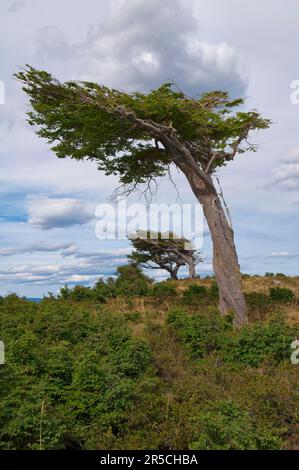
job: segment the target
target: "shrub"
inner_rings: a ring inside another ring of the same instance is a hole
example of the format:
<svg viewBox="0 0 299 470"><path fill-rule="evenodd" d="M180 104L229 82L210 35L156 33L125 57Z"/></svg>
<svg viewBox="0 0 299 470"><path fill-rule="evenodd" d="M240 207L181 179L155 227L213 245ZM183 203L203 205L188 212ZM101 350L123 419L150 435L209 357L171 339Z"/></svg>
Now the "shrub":
<svg viewBox="0 0 299 470"><path fill-rule="evenodd" d="M277 318L268 324L258 323L251 325L245 326L237 332L230 336L226 337L222 344L221 352L221 356L225 361L230 362L236 365L245 365L253 367L257 367L267 360L276 363L283 361L290 356L290 345L297 333L283 321Z"/></svg>
<svg viewBox="0 0 299 470"><path fill-rule="evenodd" d="M72 300L78 302L88 300L90 300L94 298L94 291L89 287L84 286L80 285L76 285L73 289L70 289L66 284L62 289L61 287L58 297L60 299L68 300Z"/></svg>
<svg viewBox="0 0 299 470"><path fill-rule="evenodd" d="M206 297L207 295L207 288L204 286L199 285L195 284L192 284L188 286L188 287L183 293L183 298L188 299L192 298L197 299L202 299Z"/></svg>
<svg viewBox="0 0 299 470"><path fill-rule="evenodd" d="M188 348L192 357L196 358L200 358L207 354L220 348L222 341L222 336L225 331L232 329L232 317L221 317L217 311L212 311L207 315L188 315L184 312L180 310L174 310L167 316L167 323L174 328L177 335Z"/></svg>
<svg viewBox="0 0 299 470"><path fill-rule="evenodd" d="M210 353L216 351L222 360L233 365L257 367L261 365L264 361L269 360L273 363L277 363L285 360L290 354L290 344L296 336L297 330L288 326L282 319L275 319L268 324L258 323L246 326L237 331L232 329L232 317L221 317L216 311L212 311L208 314L204 315L193 314L189 315L180 310L173 310L168 316L167 320L168 324L172 326L177 336L186 346L193 358L201 358Z"/></svg>
<svg viewBox="0 0 299 470"><path fill-rule="evenodd" d="M128 264L117 268L117 272L118 276L115 282L115 291L116 295L129 296L144 296L148 295L149 291L149 287L152 282L150 278L146 276L138 266L132 264Z"/></svg>
<svg viewBox="0 0 299 470"><path fill-rule="evenodd" d="M62 299L70 299L71 297L71 289L67 286L69 285L65 285L65 286L61 288L59 292L58 297Z"/></svg>
<svg viewBox="0 0 299 470"><path fill-rule="evenodd" d="M170 283L166 281L162 282L160 282L155 284L150 294L156 297L173 297L177 295L177 292L175 286Z"/></svg>
<svg viewBox="0 0 299 470"><path fill-rule="evenodd" d="M270 297L271 300L278 303L287 303L291 302L295 299L295 295L293 291L287 288L273 287L269 289Z"/></svg>
<svg viewBox="0 0 299 470"><path fill-rule="evenodd" d="M0 393L0 449L38 449L40 445L44 449L61 449L70 446L87 448L90 435L101 435L111 431L116 434L122 431L134 400L138 400L138 381L146 371L150 363L150 353L147 344L142 340L132 337L127 329L125 320L114 314L101 312L97 316L78 305L71 305L67 302L59 300L46 300L38 304L16 298L6 299L0 304L1 326L1 336L6 346L6 364L0 371L1 386ZM39 433L42 407L43 411L43 425L41 439Z"/></svg>
<svg viewBox="0 0 299 470"><path fill-rule="evenodd" d="M199 439L191 444L191 450L260 450L279 449L281 445L280 432L263 426L250 414L246 410L242 410L237 404L232 401L222 401L213 405L210 410L203 413L199 420L201 431Z"/></svg>
<svg viewBox="0 0 299 470"><path fill-rule="evenodd" d="M259 292L251 292L249 293L245 293L245 298L247 306L253 310L254 311L258 310L263 312L267 310L267 309L271 303L270 302L269 296L263 293Z"/></svg>
<svg viewBox="0 0 299 470"><path fill-rule="evenodd" d="M95 300L101 303L105 303L109 298L112 298L116 296L115 287L115 283L113 279L114 278L108 278L106 282L104 279L100 278L96 283L93 288L93 292Z"/></svg>
<svg viewBox="0 0 299 470"><path fill-rule="evenodd" d="M86 287L81 285L77 285L72 289L71 294L71 299L77 301L91 300L94 297L92 289L90 287Z"/></svg>

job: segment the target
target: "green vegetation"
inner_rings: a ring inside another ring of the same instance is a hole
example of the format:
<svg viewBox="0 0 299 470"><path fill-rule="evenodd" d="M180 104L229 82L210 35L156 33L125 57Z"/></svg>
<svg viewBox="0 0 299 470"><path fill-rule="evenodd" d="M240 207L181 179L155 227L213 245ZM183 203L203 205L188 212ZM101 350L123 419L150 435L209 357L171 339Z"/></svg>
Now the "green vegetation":
<svg viewBox="0 0 299 470"><path fill-rule="evenodd" d="M293 301L295 299L295 295L292 290L291 290L287 288L283 288L275 287L277 288L272 287L274 288L270 288L270 299L276 302L284 303L288 303Z"/></svg>
<svg viewBox="0 0 299 470"><path fill-rule="evenodd" d="M276 318L268 323L256 323L248 325L237 331L232 328L232 317L221 317L217 311L212 310L204 315L193 314L191 315L181 311L173 311L168 316L168 323L174 327L176 333L183 343L188 347L191 357L200 358L208 354L216 351L221 359L237 366L246 365L253 367L261 366L265 361L269 360L273 363L285 361L289 357L290 345L296 335L297 330L288 326L282 318Z"/></svg>
<svg viewBox="0 0 299 470"><path fill-rule="evenodd" d="M245 294L251 310L263 306L263 316L238 330L234 329L232 316L221 317L217 309L217 293L213 280L182 284L171 281L152 284L137 268L131 266L119 268L117 279L99 280L93 288L77 286L73 289L63 288L58 299L50 297L37 304L12 295L0 299L1 336L6 348L6 364L0 368L1 381L0 400L0 449L264 449L297 448L299 444L297 412L299 403L298 390L299 367L290 363L290 344L299 334L298 326L287 321L287 309L296 305L296 300L281 287L278 293L253 292Z"/></svg>
<svg viewBox="0 0 299 470"><path fill-rule="evenodd" d="M149 294L152 280L142 273L141 269L134 265L130 264L118 267L116 279L112 278L108 278L107 280L101 279L98 280L93 288L78 285L71 289L65 286L60 290L59 298L63 299L67 299L76 301L93 300L104 304L108 299L120 296L145 296Z"/></svg>
<svg viewBox="0 0 299 470"><path fill-rule="evenodd" d="M123 319L116 315L103 313L97 316L78 306L74 307L63 301L43 301L39 306L21 299L7 297L1 304L1 335L6 347L6 365L1 368L0 445L1 449L52 448L63 448L68 445L87 446L94 434L108 432L121 433L125 425L127 412L132 405L138 381L150 364L150 350L143 340L134 338L130 335Z"/></svg>

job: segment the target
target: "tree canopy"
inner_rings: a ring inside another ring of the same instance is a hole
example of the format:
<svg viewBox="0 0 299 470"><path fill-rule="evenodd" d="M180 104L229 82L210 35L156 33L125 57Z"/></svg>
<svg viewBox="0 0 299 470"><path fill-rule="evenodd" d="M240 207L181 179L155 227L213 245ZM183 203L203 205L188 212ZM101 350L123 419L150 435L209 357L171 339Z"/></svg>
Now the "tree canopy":
<svg viewBox="0 0 299 470"><path fill-rule="evenodd" d="M183 237L179 238L173 233L164 234L160 232L156 233L146 232L141 232L131 235L130 239L133 245L134 249L132 253L128 257L130 261L145 268L154 269L163 269L169 272L172 278L176 278L179 269L184 265L189 267L190 276L195 277L195 264L200 261L199 251L194 247L190 241Z"/></svg>
<svg viewBox="0 0 299 470"><path fill-rule="evenodd" d="M264 119L254 110L249 112L242 111L243 99L231 100L227 92L217 91L202 94L199 98L188 97L171 83L165 83L157 89L146 94L137 92L127 93L101 85L85 81L80 82L70 81L61 83L48 72L37 70L29 65L15 76L22 82L24 91L29 95L32 110L28 112L30 124L37 126L37 134L46 138L59 158L71 157L77 160L90 159L98 163L98 168L108 174L118 174L122 183L135 186L165 174L174 160L169 141L176 138L177 144L184 143L191 151L201 173L210 174L244 151L249 150L256 151L256 146L247 140L250 131L267 128L271 121Z"/></svg>

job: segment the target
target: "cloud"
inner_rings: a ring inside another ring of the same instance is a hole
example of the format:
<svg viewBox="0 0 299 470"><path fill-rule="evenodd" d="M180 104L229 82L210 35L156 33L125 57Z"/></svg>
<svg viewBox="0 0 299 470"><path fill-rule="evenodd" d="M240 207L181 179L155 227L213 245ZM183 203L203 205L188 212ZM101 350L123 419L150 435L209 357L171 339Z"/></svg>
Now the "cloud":
<svg viewBox="0 0 299 470"><path fill-rule="evenodd" d="M283 161L272 170L272 176L270 182L268 186L272 187L276 187L280 189L280 190L289 191L299 190L299 149L295 147L290 153Z"/></svg>
<svg viewBox="0 0 299 470"><path fill-rule="evenodd" d="M64 282L69 283L77 283L88 282L93 279L95 278L95 276L83 275L75 275L75 274L65 279L64 278Z"/></svg>
<svg viewBox="0 0 299 470"><path fill-rule="evenodd" d="M185 92L191 95L197 95L202 92L213 89L222 89L230 91L234 95L243 95L247 85L247 74L243 59L236 49L224 42L214 43L203 40L198 20L194 14L192 0L150 0L131 0L127 2L123 0L111 2L109 16L100 22L97 29L89 33L85 40L73 42L67 39L65 32L56 27L48 27L40 30L37 39L38 46L36 56L38 60L53 60L56 64L55 69L65 75L65 70L73 70L74 78L93 79L98 82L130 91L134 90L143 91L155 88L165 81L173 81ZM81 64L77 70L76 64ZM70 66L65 67L66 61Z"/></svg>
<svg viewBox="0 0 299 470"><path fill-rule="evenodd" d="M127 263L126 255L132 250L127 248L118 248L114 250L100 250L97 252L81 252L76 245L69 243L54 244L46 246L38 243L31 247L27 247L27 250L37 249L38 250L61 250L62 261L55 264L25 264L2 266L0 268L0 280L2 283L2 290L6 286L13 285L18 286L31 284L33 286L58 286L67 283L73 284L80 283L91 285L100 277L111 276L115 274L117 266ZM9 254L15 254L18 249L13 252L9 252ZM8 254L4 249L2 254ZM69 251L68 255L65 254Z"/></svg>
<svg viewBox="0 0 299 470"><path fill-rule="evenodd" d="M28 198L28 210L29 218L28 220L29 224L36 228L47 230L55 228L68 227L85 224L93 218L93 210L89 205L77 199L67 198L58 199L56 198L50 198L42 196Z"/></svg>
<svg viewBox="0 0 299 470"><path fill-rule="evenodd" d="M0 248L0 256L9 256L17 254L27 253L42 252L53 252L62 251L63 254L72 254L76 252L79 248L73 242L69 243L56 243L52 244L48 242L38 242L28 246L22 246L10 248Z"/></svg>
<svg viewBox="0 0 299 470"><path fill-rule="evenodd" d="M275 257L282 258L290 257L292 255L289 252L285 251L276 251L271 253L271 257Z"/></svg>
<svg viewBox="0 0 299 470"><path fill-rule="evenodd" d="M18 11L23 8L24 4L24 1L20 0L15 0L11 2L8 8L8 12L10 13L14 13Z"/></svg>

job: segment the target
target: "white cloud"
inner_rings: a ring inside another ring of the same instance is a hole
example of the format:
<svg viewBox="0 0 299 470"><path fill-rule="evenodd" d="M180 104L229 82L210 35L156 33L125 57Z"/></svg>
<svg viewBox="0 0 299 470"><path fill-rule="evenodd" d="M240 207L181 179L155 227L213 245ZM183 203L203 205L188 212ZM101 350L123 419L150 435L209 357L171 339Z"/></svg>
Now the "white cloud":
<svg viewBox="0 0 299 470"><path fill-rule="evenodd" d="M32 226L45 230L55 228L68 227L79 224L80 225L87 223L93 218L93 210L89 205L77 199L67 198L58 199L56 198L50 198L42 196L28 198L28 209L29 217L28 221Z"/></svg>
<svg viewBox="0 0 299 470"><path fill-rule="evenodd" d="M244 63L239 53L225 42L213 43L202 40L199 23L193 12L193 2L189 0L153 0L149 2L145 0L131 0L127 2L123 0L117 0L111 3L110 15L105 20L100 22L96 33L92 33L82 44L77 43L75 48L63 48L70 61L74 53L84 62L84 74L102 83L131 90L147 90L159 86L162 82L171 80L175 82L186 92L193 95L212 89L227 89L235 95L243 94L247 83L247 76Z"/></svg>
<svg viewBox="0 0 299 470"><path fill-rule="evenodd" d="M63 280L62 282L70 283L87 282L93 279L96 276L82 275L76 275L74 274L69 277Z"/></svg>
<svg viewBox="0 0 299 470"><path fill-rule="evenodd" d="M286 158L272 170L272 176L270 182L268 186L275 187L279 188L281 190L290 191L299 190L299 148L295 148L291 150Z"/></svg>
<svg viewBox="0 0 299 470"><path fill-rule="evenodd" d="M54 252L61 251L68 254L75 253L79 247L73 243L58 243L42 242L38 242L32 244L28 246L18 246L11 248L0 248L0 256L9 256L17 254L25 253L44 252Z"/></svg>
<svg viewBox="0 0 299 470"><path fill-rule="evenodd" d="M285 251L276 251L271 253L271 257L274 257L283 258L291 256L291 254L289 252Z"/></svg>

